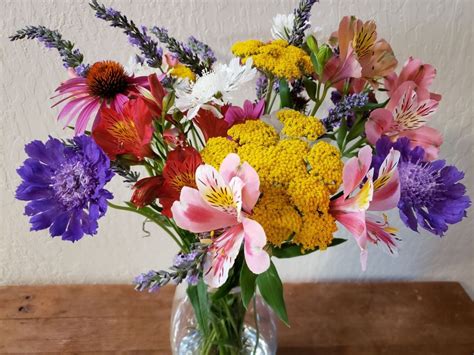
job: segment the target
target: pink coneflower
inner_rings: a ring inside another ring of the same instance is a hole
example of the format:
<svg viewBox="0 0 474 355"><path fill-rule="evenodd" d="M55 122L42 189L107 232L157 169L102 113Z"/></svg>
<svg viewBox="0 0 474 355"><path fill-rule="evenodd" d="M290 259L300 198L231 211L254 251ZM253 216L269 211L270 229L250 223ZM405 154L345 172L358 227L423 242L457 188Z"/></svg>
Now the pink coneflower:
<svg viewBox="0 0 474 355"><path fill-rule="evenodd" d="M128 101L128 96L132 93L138 93L138 86L143 86L147 85L147 77L135 77L127 75L122 65L113 61L101 61L92 65L85 77L74 77L62 83L56 90L59 94L54 97L66 96L52 106L53 107L63 102L68 101L59 114L58 119L66 119L66 126L76 117L75 133L80 134L84 132L91 117L94 115L96 121L102 106L107 106L121 113L124 104Z"/></svg>

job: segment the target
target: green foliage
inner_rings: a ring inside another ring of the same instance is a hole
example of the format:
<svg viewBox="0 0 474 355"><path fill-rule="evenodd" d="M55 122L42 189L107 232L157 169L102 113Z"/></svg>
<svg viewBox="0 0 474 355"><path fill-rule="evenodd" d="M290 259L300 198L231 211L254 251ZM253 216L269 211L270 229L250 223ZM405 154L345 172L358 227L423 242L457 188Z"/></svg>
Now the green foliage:
<svg viewBox="0 0 474 355"><path fill-rule="evenodd" d="M202 278L196 286L188 286L187 290L187 294L193 307L196 318L199 328L202 332L205 338L209 335L209 324L208 324L210 309L210 303L208 297L207 291L207 287Z"/></svg>
<svg viewBox="0 0 474 355"><path fill-rule="evenodd" d="M283 293L283 286L277 271L273 263L271 263L270 268L263 273L258 275L256 279L256 283L261 294L266 303L267 303L281 320L287 325L289 325L288 321L288 317L285 304Z"/></svg>
<svg viewBox="0 0 474 355"><path fill-rule="evenodd" d="M256 283L257 275L251 272L246 263L244 262L241 269L240 278L241 295L243 304L246 309L249 303L254 295L256 288Z"/></svg>
<svg viewBox="0 0 474 355"><path fill-rule="evenodd" d="M283 108L288 107L292 107L291 99L291 95L288 83L285 79L280 79L279 83L280 103L280 107Z"/></svg>
<svg viewBox="0 0 474 355"><path fill-rule="evenodd" d="M293 244L288 244L281 247L276 247L272 248L272 256L279 258L289 258L307 255L319 250L319 248L314 249L303 253L300 246ZM328 247L332 247L343 243L348 240L339 238L334 238L332 242Z"/></svg>

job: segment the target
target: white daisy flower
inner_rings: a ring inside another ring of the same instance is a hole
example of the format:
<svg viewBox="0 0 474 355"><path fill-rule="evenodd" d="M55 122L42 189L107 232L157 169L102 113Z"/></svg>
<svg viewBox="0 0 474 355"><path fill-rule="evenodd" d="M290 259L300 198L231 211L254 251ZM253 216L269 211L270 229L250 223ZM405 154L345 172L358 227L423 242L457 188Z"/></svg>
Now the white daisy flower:
<svg viewBox="0 0 474 355"><path fill-rule="evenodd" d="M290 38L292 31L295 17L293 13L287 15L283 14L277 14L273 19L273 24L271 30L271 32L273 39L282 39L288 41Z"/></svg>
<svg viewBox="0 0 474 355"><path fill-rule="evenodd" d="M241 85L253 79L257 72L255 68L252 68L252 61L250 57L247 61L245 65L240 65L240 58L233 58L228 65L219 63L215 65L212 71L204 74L193 83L186 80L186 81L176 88L176 98L175 105L179 110L183 112L187 111L186 119L189 120L193 119L201 108L214 111L218 116L222 116L213 105L221 105L232 100L232 94L241 87Z"/></svg>

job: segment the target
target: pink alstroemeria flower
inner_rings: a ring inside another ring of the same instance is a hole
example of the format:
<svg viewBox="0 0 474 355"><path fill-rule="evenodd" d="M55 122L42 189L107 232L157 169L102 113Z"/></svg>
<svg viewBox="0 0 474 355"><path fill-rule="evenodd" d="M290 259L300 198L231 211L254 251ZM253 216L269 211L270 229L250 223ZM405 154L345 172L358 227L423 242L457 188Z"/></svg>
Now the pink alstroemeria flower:
<svg viewBox="0 0 474 355"><path fill-rule="evenodd" d="M399 75L392 73L385 78L384 86L388 91L390 97L404 82L411 81L416 85L416 91L422 90L424 91L428 91L436 75L436 70L431 64L424 64L421 60L410 57L405 63ZM430 92L429 97L434 100L440 101L442 97L438 94Z"/></svg>
<svg viewBox="0 0 474 355"><path fill-rule="evenodd" d="M224 120L228 123L230 127L235 124L243 123L247 120L254 120L260 118L264 111L265 105L265 101L261 100L255 104L248 100L245 100L243 108L236 106L229 106L224 116Z"/></svg>
<svg viewBox="0 0 474 355"><path fill-rule="evenodd" d="M377 109L371 112L370 116L365 126L365 129L368 141L373 145L383 135L388 136L393 142L400 137L407 137L410 141L412 147L419 146L424 148L427 159L432 160L438 156L439 148L443 141L441 134L436 129L425 126L428 119L437 109L439 103L437 100L431 99L428 91L420 89L416 90L416 86L414 82L408 81L399 86L392 95L386 107Z"/></svg>
<svg viewBox="0 0 474 355"><path fill-rule="evenodd" d="M340 21L338 32L332 35L338 38L339 54L332 57L326 64L323 71L322 80L324 82L329 82L333 84L349 78L360 78L362 74L362 68L357 59L352 43L352 37L345 35L351 31L352 23L350 17L346 16Z"/></svg>
<svg viewBox="0 0 474 355"><path fill-rule="evenodd" d="M354 237L360 249L360 259L362 268L365 272L367 261L367 248L369 242L376 244L380 242L386 245L393 254L397 248L394 236L395 229L390 227L384 217L384 223L376 216L367 213L367 211L384 211L396 207L400 197L400 187L397 167L400 153L392 149L381 165L377 178L373 180L374 170L370 168L372 160L372 150L371 146L366 146L359 151L358 156L350 159L346 162L343 171L343 195L332 201L330 207L330 211L334 218L346 228Z"/></svg>
<svg viewBox="0 0 474 355"><path fill-rule="evenodd" d="M270 265L270 259L268 253L263 249L267 241L265 232L261 225L250 218L250 214L260 195L258 174L247 162L241 163L239 156L235 154L229 154L222 163L219 172L210 165L200 165L196 171L196 181L197 189L186 187L182 188L179 201L174 202L171 211L178 226L193 233L202 233L223 230L222 234L212 238L204 264L204 280L210 287L220 287L227 279L229 270L233 265L243 242L245 259L250 270L255 274L259 274L267 270Z"/></svg>

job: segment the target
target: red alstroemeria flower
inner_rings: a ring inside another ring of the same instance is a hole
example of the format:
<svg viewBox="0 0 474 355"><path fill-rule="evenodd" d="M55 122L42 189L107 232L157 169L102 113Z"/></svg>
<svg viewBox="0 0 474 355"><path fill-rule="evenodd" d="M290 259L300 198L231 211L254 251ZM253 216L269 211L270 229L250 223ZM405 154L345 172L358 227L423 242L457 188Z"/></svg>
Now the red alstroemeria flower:
<svg viewBox="0 0 474 355"><path fill-rule="evenodd" d="M168 156L163 172L164 183L160 188L158 194L159 201L163 208L162 214L171 218L172 216L171 207L175 201L179 200L181 189L185 186L196 188L195 176L196 168L202 164L201 156L198 151L191 147L183 147L171 152Z"/></svg>
<svg viewBox="0 0 474 355"><path fill-rule="evenodd" d="M200 109L197 115L193 120L202 132L206 141L214 137L227 137L227 132L230 127L230 125L225 119L216 117L212 111L208 110ZM225 116L225 111L221 113ZM227 107L222 107L225 108L227 109Z"/></svg>
<svg viewBox="0 0 474 355"><path fill-rule="evenodd" d="M121 113L107 107L103 107L100 112L100 117L92 132L92 136L96 142L112 160L116 159L117 155L129 154L138 160L154 155L149 145L153 135L152 116L143 99L139 98L130 100L126 103Z"/></svg>
<svg viewBox="0 0 474 355"><path fill-rule="evenodd" d="M163 105L163 101L167 94L168 94L166 90L162 85L159 78L156 74L148 75L148 85L150 89L149 91L147 88L140 87L140 93L145 101L145 102L152 114L153 118L158 119L162 118ZM175 123L173 117L167 113L164 118L171 123Z"/></svg>
<svg viewBox="0 0 474 355"><path fill-rule="evenodd" d="M164 182L164 178L161 176L155 176L151 177L144 178L135 183L133 187L134 192L131 199L131 203L137 207L137 208L141 208L155 201L158 197L158 193Z"/></svg>

